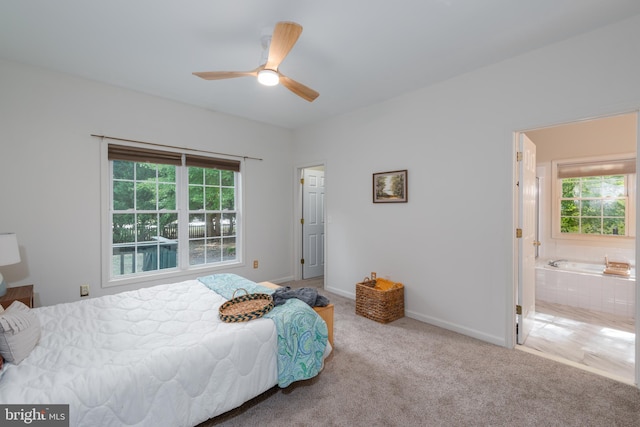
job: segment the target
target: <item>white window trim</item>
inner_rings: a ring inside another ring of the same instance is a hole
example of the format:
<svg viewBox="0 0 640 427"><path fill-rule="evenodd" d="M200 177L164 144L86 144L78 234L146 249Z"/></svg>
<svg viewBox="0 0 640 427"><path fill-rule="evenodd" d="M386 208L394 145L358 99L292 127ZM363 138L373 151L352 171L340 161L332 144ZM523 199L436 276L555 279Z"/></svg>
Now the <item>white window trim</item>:
<svg viewBox="0 0 640 427"><path fill-rule="evenodd" d="M233 269L245 267L244 210L244 182L243 177L244 159L240 159L240 164L241 173L237 174L236 191L237 214L239 225L236 234L236 241L240 246L240 250L236 252L237 256L236 260L218 263L214 265L208 264L188 266L188 254L185 260L181 258L181 266L165 271L155 270L121 278L111 278L111 256L112 252L111 237L111 226L110 197L112 186L110 168L108 156L108 141L102 140L100 150L100 155L101 245L101 288L107 288L135 284L161 284L182 279L195 278ZM182 168L182 173L176 175L177 185L177 196L181 202L178 211L180 217L188 216L188 196L183 190L186 171ZM148 148L142 144L120 142L117 144L135 147ZM185 251L181 250L177 255L182 258ZM225 156L216 155L215 158L225 158ZM174 152L181 152L181 150L170 150ZM182 229L182 235L186 235Z"/></svg>
<svg viewBox="0 0 640 427"><path fill-rule="evenodd" d="M552 203L551 220L552 238L563 240L586 241L611 242L614 241L635 239L636 227L635 218L637 193L636 195L636 174L628 174L627 184L628 198L625 221L627 226L627 236L593 235L561 233L560 228L560 197L562 193L561 181L558 177L558 166L571 163L585 163L621 160L637 157L635 153L620 154L592 157L577 158L558 160L552 161L551 182Z"/></svg>

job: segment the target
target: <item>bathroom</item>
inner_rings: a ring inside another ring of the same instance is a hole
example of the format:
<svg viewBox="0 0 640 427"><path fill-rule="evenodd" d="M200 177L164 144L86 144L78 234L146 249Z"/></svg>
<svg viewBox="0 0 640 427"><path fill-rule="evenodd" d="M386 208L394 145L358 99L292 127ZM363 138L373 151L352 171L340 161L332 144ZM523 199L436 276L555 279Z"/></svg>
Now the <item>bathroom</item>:
<svg viewBox="0 0 640 427"><path fill-rule="evenodd" d="M524 345L553 358L629 383L635 383L635 332L636 296L635 265L636 153L638 125L637 112L533 130L525 133L536 146L538 194L536 285L536 323Z"/></svg>

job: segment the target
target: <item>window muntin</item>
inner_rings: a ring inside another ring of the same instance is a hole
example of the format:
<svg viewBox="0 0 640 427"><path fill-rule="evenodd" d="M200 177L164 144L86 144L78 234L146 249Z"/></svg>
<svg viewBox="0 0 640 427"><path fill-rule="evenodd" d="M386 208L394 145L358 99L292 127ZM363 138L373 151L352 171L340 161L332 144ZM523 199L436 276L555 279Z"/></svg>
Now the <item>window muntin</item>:
<svg viewBox="0 0 640 427"><path fill-rule="evenodd" d="M112 263L111 274L113 278L144 272L177 267L178 240L177 229L173 225L178 223L176 166L152 163L115 160L112 163Z"/></svg>
<svg viewBox="0 0 640 427"><path fill-rule="evenodd" d="M150 149L109 144L107 150L109 162L109 226L107 234L110 255L105 266L105 283L125 283L138 276L156 276L160 274L175 274L194 268L214 267L218 264L229 265L240 261L237 245L239 241L239 161L170 152L160 152ZM192 247L198 247L201 251L191 251Z"/></svg>
<svg viewBox="0 0 640 427"><path fill-rule="evenodd" d="M551 161L551 200L552 204L551 225L551 238L597 242L609 244L616 240L635 237L636 195L636 156L634 152L609 155L557 160ZM625 185L621 185L621 176Z"/></svg>
<svg viewBox="0 0 640 427"><path fill-rule="evenodd" d="M565 234L577 234L611 236L627 236L628 200L627 175L607 175L569 178L561 179L560 218L560 233Z"/></svg>
<svg viewBox="0 0 640 427"><path fill-rule="evenodd" d="M236 176L233 171L212 169L197 167L188 167L189 185L189 265L209 264L236 260L236 220L237 216L236 205Z"/></svg>

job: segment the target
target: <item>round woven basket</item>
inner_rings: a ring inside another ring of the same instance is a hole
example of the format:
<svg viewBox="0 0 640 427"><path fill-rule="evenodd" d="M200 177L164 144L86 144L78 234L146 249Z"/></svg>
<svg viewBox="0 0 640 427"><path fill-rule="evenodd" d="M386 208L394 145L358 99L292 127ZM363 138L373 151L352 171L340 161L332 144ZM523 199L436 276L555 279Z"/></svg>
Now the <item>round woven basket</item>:
<svg viewBox="0 0 640 427"><path fill-rule="evenodd" d="M259 293L250 294L243 288L239 288L232 294L232 299L222 304L219 310L219 316L222 321L227 323L242 322L259 318L263 316L274 308L272 295ZM236 297L236 293L241 290L246 294Z"/></svg>

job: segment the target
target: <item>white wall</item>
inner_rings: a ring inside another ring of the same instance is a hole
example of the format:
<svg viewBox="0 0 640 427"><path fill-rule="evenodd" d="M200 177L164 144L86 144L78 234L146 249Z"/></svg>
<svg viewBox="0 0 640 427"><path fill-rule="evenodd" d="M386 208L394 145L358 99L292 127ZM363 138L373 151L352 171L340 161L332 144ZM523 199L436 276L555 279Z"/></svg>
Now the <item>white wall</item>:
<svg viewBox="0 0 640 427"><path fill-rule="evenodd" d="M228 270L256 280L283 280L292 276L292 181L291 177L292 151L292 131L212 112L151 96L14 63L0 62L0 231L16 231L19 240L22 263L1 268L10 286L34 283L37 306L79 300L79 285L86 283L91 286L91 297L140 287L144 285L101 288L100 277L100 171L99 140L89 134L102 134L125 138L263 158L263 162L248 160L243 171L245 198L246 267ZM260 260L260 269L253 270L250 262L255 259Z"/></svg>
<svg viewBox="0 0 640 427"><path fill-rule="evenodd" d="M591 117L634 110L640 106L640 16L626 21L441 83L295 132L296 147L294 163L301 164L322 159L326 161L327 221L327 289L353 297L356 283L372 271L405 284L407 315L495 343L509 346L513 344L514 275L513 258L514 131L531 129ZM409 202L405 204L372 204L372 173L408 168Z"/></svg>

